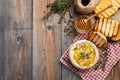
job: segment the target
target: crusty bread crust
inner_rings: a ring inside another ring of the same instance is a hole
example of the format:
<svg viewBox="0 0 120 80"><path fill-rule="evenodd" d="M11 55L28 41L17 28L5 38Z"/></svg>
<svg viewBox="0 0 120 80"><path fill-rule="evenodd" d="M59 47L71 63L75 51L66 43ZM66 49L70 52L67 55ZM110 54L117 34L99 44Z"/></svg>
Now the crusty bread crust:
<svg viewBox="0 0 120 80"><path fill-rule="evenodd" d="M106 46L107 44L107 40L105 36L101 33L97 31L95 31L91 32L88 36L88 40L92 42L97 46L101 48L102 47Z"/></svg>
<svg viewBox="0 0 120 80"><path fill-rule="evenodd" d="M100 0L100 1L94 9L94 12L97 13L104 9L105 8L112 3L113 7L110 8L97 15L97 17L102 18L107 18L111 16L117 12L119 7L120 7L120 3L119 3L116 1L112 0L108 0L104 1L105 0ZM118 1L119 1L120 0L118 0Z"/></svg>
<svg viewBox="0 0 120 80"><path fill-rule="evenodd" d="M120 40L120 23L118 27L117 35L110 38L110 40L115 41L116 41Z"/></svg>
<svg viewBox="0 0 120 80"><path fill-rule="evenodd" d="M106 36L107 37L109 37L116 36L118 31L119 21L111 19L105 18L101 19L98 19L95 24L94 29L94 30L99 32Z"/></svg>

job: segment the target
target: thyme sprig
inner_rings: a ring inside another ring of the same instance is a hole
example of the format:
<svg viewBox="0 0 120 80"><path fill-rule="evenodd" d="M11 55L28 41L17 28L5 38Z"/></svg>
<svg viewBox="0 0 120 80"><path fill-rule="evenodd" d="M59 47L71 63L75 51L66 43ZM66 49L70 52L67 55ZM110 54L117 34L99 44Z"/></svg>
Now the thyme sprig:
<svg viewBox="0 0 120 80"><path fill-rule="evenodd" d="M90 55L92 52L87 53L83 52L82 53L81 51L80 56L78 60L83 59L89 59L90 57Z"/></svg>
<svg viewBox="0 0 120 80"><path fill-rule="evenodd" d="M95 70L100 69L102 69L104 71L106 65L108 53L108 47L107 46L101 50L103 51L100 59L98 65L95 66Z"/></svg>
<svg viewBox="0 0 120 80"><path fill-rule="evenodd" d="M45 19L52 15L52 14L56 14L56 13L60 15L61 16L59 22L60 24L62 19L63 19L65 12L69 10L69 9L73 4L74 0L55 0L53 3L49 4L46 6L47 8L50 7L50 12L49 12L42 18Z"/></svg>

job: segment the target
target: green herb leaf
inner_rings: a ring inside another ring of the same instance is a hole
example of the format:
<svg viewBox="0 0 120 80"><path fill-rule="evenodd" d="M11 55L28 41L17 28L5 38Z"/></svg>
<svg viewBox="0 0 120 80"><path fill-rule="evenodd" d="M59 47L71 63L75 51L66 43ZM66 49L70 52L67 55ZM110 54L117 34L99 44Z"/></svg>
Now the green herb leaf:
<svg viewBox="0 0 120 80"><path fill-rule="evenodd" d="M95 70L99 69L99 68L103 70L104 70L106 65L108 52L108 47L106 47L101 50L103 51L101 57L99 61L99 65L97 65L97 69L95 66Z"/></svg>
<svg viewBox="0 0 120 80"><path fill-rule="evenodd" d="M96 65L94 69L96 70L100 69L99 68L98 64L97 67Z"/></svg>
<svg viewBox="0 0 120 80"><path fill-rule="evenodd" d="M56 0L52 3L47 5L47 7L50 7L51 8L50 12L46 14L43 18L44 19L45 19L52 15L53 14L57 13L58 14L62 16L60 19L59 23L61 23L61 21L63 18L63 14L67 11L68 11L71 6L73 5L74 0Z"/></svg>
<svg viewBox="0 0 120 80"><path fill-rule="evenodd" d="M85 59L85 53L81 52L80 55L80 59Z"/></svg>
<svg viewBox="0 0 120 80"><path fill-rule="evenodd" d="M90 54L93 52L91 51L92 52L86 53L86 58L89 59L90 58Z"/></svg>
<svg viewBox="0 0 120 80"><path fill-rule="evenodd" d="M102 70L106 69L105 68L105 62L103 62L100 67L101 67Z"/></svg>

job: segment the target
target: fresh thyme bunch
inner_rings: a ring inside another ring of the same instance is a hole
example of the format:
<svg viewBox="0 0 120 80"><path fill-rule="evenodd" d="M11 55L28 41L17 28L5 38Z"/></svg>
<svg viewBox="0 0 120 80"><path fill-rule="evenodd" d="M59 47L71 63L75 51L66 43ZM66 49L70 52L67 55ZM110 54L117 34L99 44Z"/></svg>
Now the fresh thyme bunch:
<svg viewBox="0 0 120 80"><path fill-rule="evenodd" d="M104 71L106 65L108 53L108 46L107 46L101 50L103 51L101 57L99 61L99 63L96 67L95 65L95 70L100 69L102 69Z"/></svg>
<svg viewBox="0 0 120 80"><path fill-rule="evenodd" d="M50 10L50 12L49 12L42 18L45 19L52 15L53 14L57 13L58 14L61 16L59 22L60 23L64 16L65 12L69 10L69 9L73 4L74 0L56 0L52 3L47 5L47 7L48 7L52 8Z"/></svg>

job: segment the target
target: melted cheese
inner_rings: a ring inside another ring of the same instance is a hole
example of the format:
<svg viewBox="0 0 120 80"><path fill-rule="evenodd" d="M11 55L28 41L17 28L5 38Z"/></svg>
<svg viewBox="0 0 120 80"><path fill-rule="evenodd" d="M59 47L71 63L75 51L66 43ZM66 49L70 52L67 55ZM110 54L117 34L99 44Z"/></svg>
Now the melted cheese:
<svg viewBox="0 0 120 80"><path fill-rule="evenodd" d="M83 44L78 47L77 47L73 50L74 52L73 60L75 60L78 65L81 66L89 67L92 63L93 65L95 60L96 55L95 50L90 44L83 43L85 44ZM88 59L86 55L89 54L88 58L89 57ZM82 53L82 54L81 55L81 53Z"/></svg>

